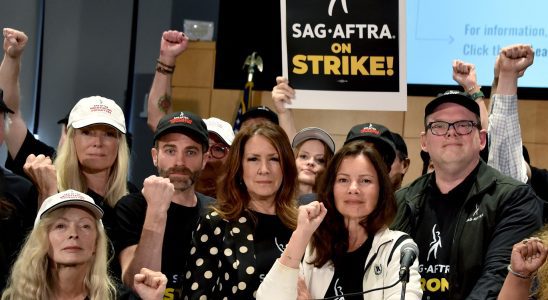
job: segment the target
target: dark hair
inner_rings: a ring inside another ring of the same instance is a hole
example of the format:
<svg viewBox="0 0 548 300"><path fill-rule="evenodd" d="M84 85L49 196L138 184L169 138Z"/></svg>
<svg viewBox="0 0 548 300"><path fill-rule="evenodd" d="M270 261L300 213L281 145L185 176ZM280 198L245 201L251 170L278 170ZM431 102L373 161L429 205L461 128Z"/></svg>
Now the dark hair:
<svg viewBox="0 0 548 300"><path fill-rule="evenodd" d="M527 163L528 164L530 165L530 158L528 150L525 145L522 145L522 152L524 159Z"/></svg>
<svg viewBox="0 0 548 300"><path fill-rule="evenodd" d="M229 220L237 220L247 208L250 198L249 194L246 187L243 183L243 169L242 164L245 146L252 137L258 135L265 137L278 152L280 164L283 176L283 180L275 198L276 204L276 213L281 220L289 229L296 229L297 214L296 201L295 197L297 178L297 171L291 146L288 138L284 130L277 125L269 123L261 123L245 128L238 132L231 146L223 173L218 180L217 185L217 200L213 208L222 218Z"/></svg>
<svg viewBox="0 0 548 300"><path fill-rule="evenodd" d="M14 205L6 200L2 197L0 197L0 221L3 220L10 218L11 216L15 214L15 211L16 209Z"/></svg>
<svg viewBox="0 0 548 300"><path fill-rule="evenodd" d="M327 215L314 234L311 241L312 248L315 252L314 259L310 263L319 268L331 259L337 267L341 258L348 250L348 238L349 234L344 222L344 217L336 210L334 195L334 185L336 178L335 174L337 173L343 160L348 157L356 157L362 155L368 158L374 167L377 174L379 185L379 196L376 208L366 217L360 223L367 232L369 238L373 238L377 231L391 223L395 216L396 212L396 202L392 185L388 173L387 167L379 154L375 148L360 141L354 141L343 146L335 155L329 164L320 180L318 199L323 202L327 210Z"/></svg>
<svg viewBox="0 0 548 300"><path fill-rule="evenodd" d="M391 132L396 150L396 155L400 158L398 159L403 160L407 159L408 155L408 150L405 142L402 136L399 134L395 132Z"/></svg>
<svg viewBox="0 0 548 300"><path fill-rule="evenodd" d="M298 144L294 149L294 156L296 160L298 155L298 154L303 144L308 141L312 140L316 140L321 142L323 146L324 150L324 154L323 159L324 157L325 165L326 167L316 175L316 178L315 183L313 187L313 192L317 192L318 185L319 181L319 179L321 176L325 171L334 154L331 150L331 149L327 144L322 141L318 139L307 139Z"/></svg>
<svg viewBox="0 0 548 300"><path fill-rule="evenodd" d="M5 178L4 174L1 169L0 172L0 220L8 219L14 215L16 211L16 209L15 205L8 201L5 197Z"/></svg>
<svg viewBox="0 0 548 300"><path fill-rule="evenodd" d="M428 172L428 168L430 163L430 157L429 153L423 150L420 151L420 155L422 162L422 170L421 174L424 175Z"/></svg>

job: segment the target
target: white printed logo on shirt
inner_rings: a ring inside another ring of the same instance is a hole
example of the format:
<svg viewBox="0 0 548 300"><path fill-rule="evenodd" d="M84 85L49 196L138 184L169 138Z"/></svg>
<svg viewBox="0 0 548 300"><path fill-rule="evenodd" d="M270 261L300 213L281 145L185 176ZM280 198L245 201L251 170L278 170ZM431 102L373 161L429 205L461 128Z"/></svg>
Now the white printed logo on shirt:
<svg viewBox="0 0 548 300"><path fill-rule="evenodd" d="M436 230L437 224L435 224L432 229L432 240L433 240L430 244L430 246L427 257L427 261L431 260L430 259L430 256L433 252L434 258L435 259L437 259L437 255L438 249L442 247L440 232L441 231Z"/></svg>

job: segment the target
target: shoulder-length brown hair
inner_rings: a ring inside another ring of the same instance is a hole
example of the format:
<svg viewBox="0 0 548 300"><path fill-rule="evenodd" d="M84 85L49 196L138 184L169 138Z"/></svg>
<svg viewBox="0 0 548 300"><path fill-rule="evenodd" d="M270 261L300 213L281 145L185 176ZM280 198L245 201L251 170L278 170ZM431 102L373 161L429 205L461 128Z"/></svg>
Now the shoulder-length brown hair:
<svg viewBox="0 0 548 300"><path fill-rule="evenodd" d="M372 238L376 234L378 230L390 224L394 218L396 213L396 203L394 193L386 165L380 155L373 146L368 145L362 141L356 141L345 145L336 153L327 167L326 171L320 179L318 200L323 202L327 210L327 215L314 234L311 241L312 249L315 253L314 259L310 262L317 267L320 267L332 259L336 267L342 255L348 251L348 238L349 234L344 222L344 218L336 208L333 189L336 178L336 174L343 160L348 157L355 157L362 155L368 158L373 165L377 174L379 185L379 196L376 208L366 217L359 223L367 230L368 238Z"/></svg>
<svg viewBox="0 0 548 300"><path fill-rule="evenodd" d="M253 136L260 135L266 138L276 150L279 156L283 179L275 198L276 208L276 213L281 220L289 229L296 229L297 212L295 196L297 177L297 171L295 161L290 143L286 134L282 128L274 124L265 123L263 124L257 124L244 129L237 134L231 146L223 173L220 177L217 184L217 200L213 209L223 218L229 220L237 220L248 207L250 197L246 187L243 181L243 168L242 164L245 147L247 143Z"/></svg>

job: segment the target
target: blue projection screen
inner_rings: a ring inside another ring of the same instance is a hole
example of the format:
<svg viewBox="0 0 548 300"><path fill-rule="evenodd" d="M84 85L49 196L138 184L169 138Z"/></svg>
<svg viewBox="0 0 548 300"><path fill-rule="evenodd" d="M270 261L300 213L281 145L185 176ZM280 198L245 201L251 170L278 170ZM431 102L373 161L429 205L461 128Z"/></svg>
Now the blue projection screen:
<svg viewBox="0 0 548 300"><path fill-rule="evenodd" d="M479 84L483 86L490 86L492 82L494 63L501 47L518 43L532 44L535 54L534 63L519 81L520 88L548 88L548 0L509 1L505 0L450 0L407 0L407 72L408 84L427 85L453 85L451 64L454 59L459 59L476 64Z"/></svg>

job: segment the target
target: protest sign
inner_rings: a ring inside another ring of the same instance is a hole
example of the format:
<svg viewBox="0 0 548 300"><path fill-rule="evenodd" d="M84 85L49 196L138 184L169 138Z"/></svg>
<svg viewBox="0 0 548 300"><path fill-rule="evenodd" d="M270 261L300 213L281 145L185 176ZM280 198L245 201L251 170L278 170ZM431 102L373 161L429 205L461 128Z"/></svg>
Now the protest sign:
<svg viewBox="0 0 548 300"><path fill-rule="evenodd" d="M282 34L282 61L283 75L288 78L297 95L292 108L307 108L353 110L406 110L407 97L405 59L405 0L331 0L327 1L313 0L295 0L291 1L281 0Z"/></svg>

